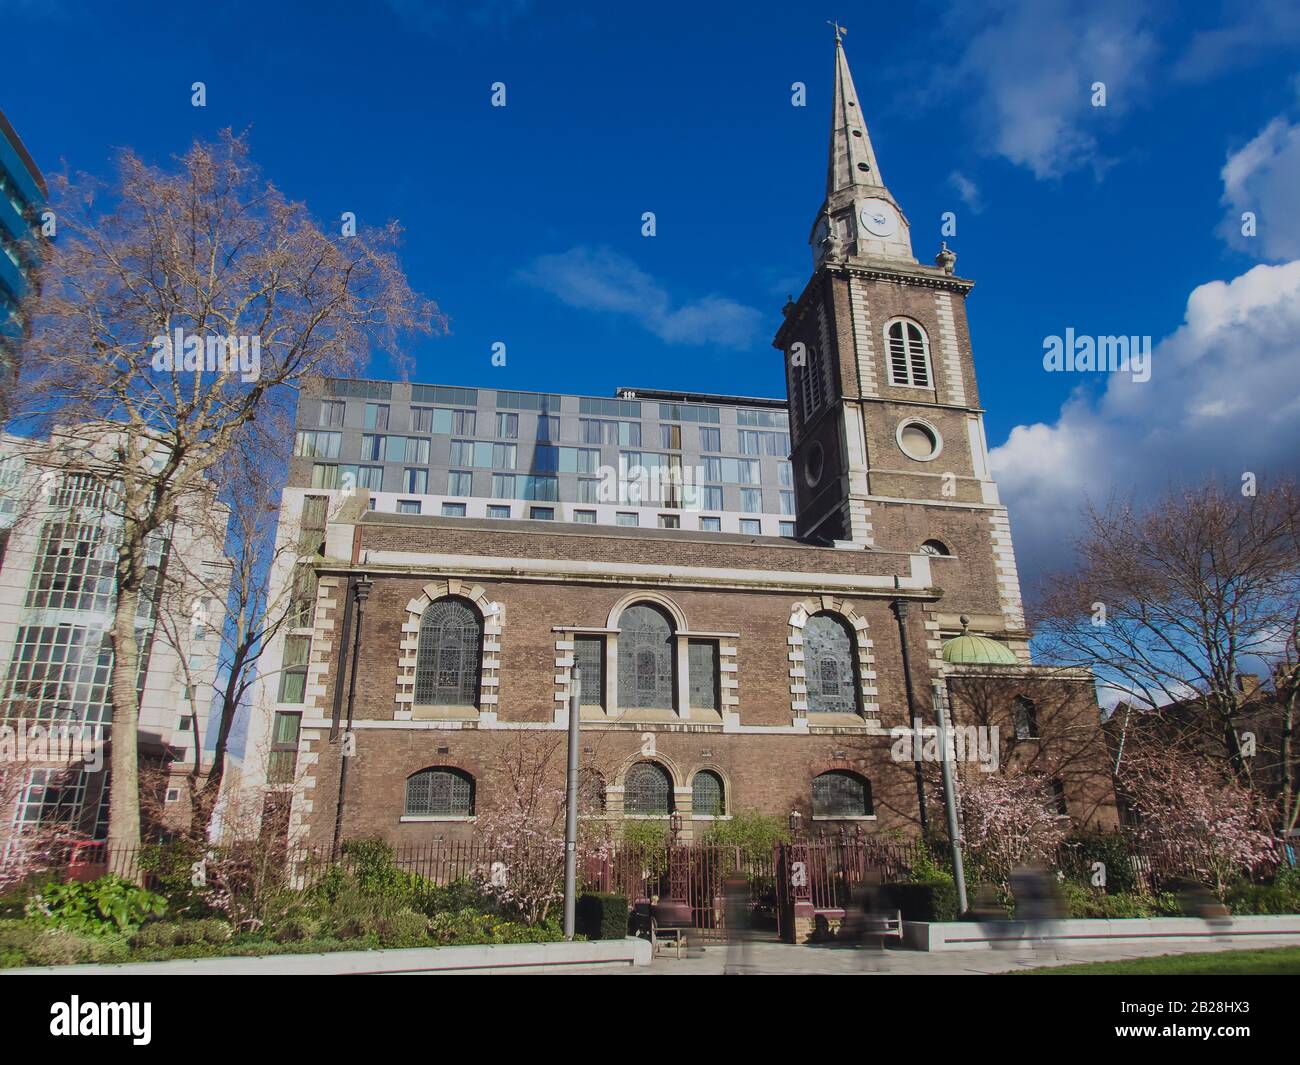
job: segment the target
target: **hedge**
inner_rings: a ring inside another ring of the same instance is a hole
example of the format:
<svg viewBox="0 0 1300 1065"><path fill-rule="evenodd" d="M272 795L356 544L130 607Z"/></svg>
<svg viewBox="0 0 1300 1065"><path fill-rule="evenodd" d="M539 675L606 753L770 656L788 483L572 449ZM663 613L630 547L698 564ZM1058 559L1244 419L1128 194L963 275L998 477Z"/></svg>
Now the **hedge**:
<svg viewBox="0 0 1300 1065"><path fill-rule="evenodd" d="M949 878L936 879L919 882L904 882L888 883L882 886L882 892L889 908L901 911L903 920L929 922L958 920L958 903L955 883Z"/></svg>
<svg viewBox="0 0 1300 1065"><path fill-rule="evenodd" d="M585 936L588 940L621 939L627 935L629 915L628 901L624 895L608 893L585 893L578 898L576 906L576 932Z"/></svg>

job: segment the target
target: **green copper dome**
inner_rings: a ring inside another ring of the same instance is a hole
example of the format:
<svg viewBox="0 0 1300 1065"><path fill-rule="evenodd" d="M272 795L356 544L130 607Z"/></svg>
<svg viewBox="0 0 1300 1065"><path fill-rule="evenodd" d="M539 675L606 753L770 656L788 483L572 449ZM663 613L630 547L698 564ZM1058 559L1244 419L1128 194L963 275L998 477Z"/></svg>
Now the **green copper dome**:
<svg viewBox="0 0 1300 1065"><path fill-rule="evenodd" d="M962 634L945 642L942 649L943 661L954 664L1004 665L1018 665L1019 661L1013 652L1004 644L987 637L969 634L965 627L966 618L962 617L963 629Z"/></svg>

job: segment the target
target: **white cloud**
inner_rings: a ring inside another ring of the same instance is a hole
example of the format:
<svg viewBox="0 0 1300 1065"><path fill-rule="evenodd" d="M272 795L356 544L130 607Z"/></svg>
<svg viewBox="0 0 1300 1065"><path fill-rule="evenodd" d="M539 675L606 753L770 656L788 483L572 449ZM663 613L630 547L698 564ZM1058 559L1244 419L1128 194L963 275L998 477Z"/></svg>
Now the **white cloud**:
<svg viewBox="0 0 1300 1065"><path fill-rule="evenodd" d="M1156 47L1139 6L1118 0L994 0L982 5L958 6L948 33L970 40L954 68L939 75L953 86L972 95L978 132L991 152L1030 169L1039 178L1055 177L1086 165L1102 170L1094 128L1104 116L1129 108L1142 90ZM1091 85L1104 81L1108 103L1105 110L1091 106Z"/></svg>
<svg viewBox="0 0 1300 1065"><path fill-rule="evenodd" d="M1096 399L1079 389L1062 408L1056 422L1017 426L991 457L1011 518L1022 574L1031 583L1037 572L1070 564L1071 544L1079 535L1079 509L1088 501L1103 506L1114 493L1140 504L1154 499L1176 483L1195 483L1213 475L1236 484L1247 470L1263 480L1272 474L1294 474L1300 464L1300 260L1278 265L1259 265L1230 281L1214 281L1199 286L1189 295L1184 324L1154 348L1151 381L1136 384L1129 375L1110 374L1104 393Z"/></svg>
<svg viewBox="0 0 1300 1065"><path fill-rule="evenodd" d="M1230 155L1222 171L1224 190L1222 201L1230 210L1219 231L1233 247L1264 259L1274 260L1300 258L1300 122L1292 124L1282 115L1271 121L1261 132L1238 151ZM1256 236L1249 237L1242 234L1242 213L1248 211L1256 215Z"/></svg>
<svg viewBox="0 0 1300 1065"><path fill-rule="evenodd" d="M963 202L977 215L983 211L983 204L979 188L974 182L959 171L953 171L949 176L949 184L957 193Z"/></svg>
<svg viewBox="0 0 1300 1065"><path fill-rule="evenodd" d="M752 346L760 333L764 316L760 311L724 297L712 294L676 304L667 289L628 257L604 248L579 247L562 253L540 256L519 275L526 281L573 307L629 316L668 344L691 344L744 350Z"/></svg>
<svg viewBox="0 0 1300 1065"><path fill-rule="evenodd" d="M1186 80L1199 80L1259 59L1270 50L1290 47L1300 40L1300 8L1291 0L1252 0L1249 4L1228 6L1232 20L1214 29L1196 32L1172 69L1176 77Z"/></svg>

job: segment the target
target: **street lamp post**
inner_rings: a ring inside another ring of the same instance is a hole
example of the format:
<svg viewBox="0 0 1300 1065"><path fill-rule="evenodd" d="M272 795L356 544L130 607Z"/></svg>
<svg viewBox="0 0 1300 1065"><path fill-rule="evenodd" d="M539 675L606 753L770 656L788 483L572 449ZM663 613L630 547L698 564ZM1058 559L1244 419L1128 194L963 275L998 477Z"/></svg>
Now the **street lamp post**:
<svg viewBox="0 0 1300 1065"><path fill-rule="evenodd" d="M565 868L563 935L566 940L573 940L576 928L576 860L579 759L579 736L581 693L581 672L578 666L572 667L569 705L566 799Z"/></svg>
<svg viewBox="0 0 1300 1065"><path fill-rule="evenodd" d="M958 899L958 912L963 915L967 912L968 906L956 806L955 786L952 771L946 707L946 689L943 684L936 682L933 688L933 700L938 730L945 809L951 848L954 878Z"/></svg>

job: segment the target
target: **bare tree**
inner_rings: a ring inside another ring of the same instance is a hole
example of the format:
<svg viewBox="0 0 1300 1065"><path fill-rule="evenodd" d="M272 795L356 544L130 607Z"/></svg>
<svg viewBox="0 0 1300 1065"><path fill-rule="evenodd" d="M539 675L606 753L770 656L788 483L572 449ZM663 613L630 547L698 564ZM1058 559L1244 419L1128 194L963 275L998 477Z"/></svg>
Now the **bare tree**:
<svg viewBox="0 0 1300 1065"><path fill-rule="evenodd" d="M240 461L228 463L214 477L214 497L218 504L192 519L191 531L222 546L217 560L206 559L200 554L179 554L169 572L158 614L158 636L174 649L191 698L194 757L186 773L189 804L188 835L197 840L208 836L224 778L232 733L239 713L259 672L263 651L283 628L310 623L316 581L310 564L317 547L278 536L280 490L285 481L292 436L287 426L283 432L240 439L236 452ZM209 683L197 677L188 652L199 635L218 646L213 679ZM271 579L272 572L293 566L295 576L286 582ZM205 743L212 719L216 719L210 761L206 761Z"/></svg>
<svg viewBox="0 0 1300 1065"><path fill-rule="evenodd" d="M147 165L129 151L122 154L116 183L107 189L88 177L55 180L53 196L61 233L41 269L40 293L26 310L33 327L24 354L24 375L15 398L15 419L30 428L52 423L114 422L122 433L113 462L99 473L112 481L123 527L115 564L116 598L111 637L114 659L109 844L132 847L140 841L137 759L139 647L135 622L146 587L149 538L201 500L207 475L240 455L238 444L292 400L294 386L308 375L349 375L364 364L375 341L397 356L401 336L445 325L435 305L412 292L395 256L397 226L336 237L321 230L305 209L262 180L241 138L227 132L214 144L194 144L170 171Z"/></svg>
<svg viewBox="0 0 1300 1065"><path fill-rule="evenodd" d="M1103 685L1124 698L1132 708L1160 716L1227 761L1240 781L1249 784L1252 773L1249 751L1243 751L1237 724L1258 708L1242 694L1241 675L1252 670L1265 672L1279 658L1295 659L1300 641L1300 496L1289 482L1263 488L1256 494L1232 494L1213 482L1170 494L1142 513L1129 502L1086 511L1076 571L1052 576L1033 624L1046 656L1066 664L1092 667Z"/></svg>

